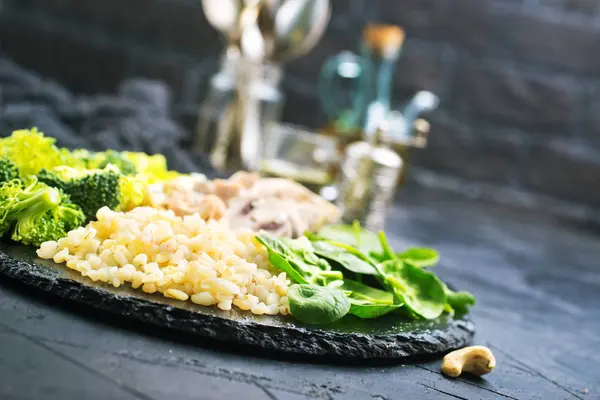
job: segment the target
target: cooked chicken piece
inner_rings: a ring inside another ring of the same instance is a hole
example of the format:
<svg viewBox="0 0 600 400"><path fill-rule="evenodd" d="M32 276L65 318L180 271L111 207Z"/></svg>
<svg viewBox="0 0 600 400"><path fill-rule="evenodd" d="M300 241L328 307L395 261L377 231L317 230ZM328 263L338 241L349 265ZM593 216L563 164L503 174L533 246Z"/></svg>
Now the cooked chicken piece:
<svg viewBox="0 0 600 400"><path fill-rule="evenodd" d="M227 203L230 199L235 197L239 195L242 189L242 187L239 183L231 182L228 180L223 180L217 179L214 183L214 193L224 201Z"/></svg>
<svg viewBox="0 0 600 400"><path fill-rule="evenodd" d="M200 202L201 206L198 212L202 219L207 220L213 219L218 220L222 219L225 215L227 210L226 204L218 197L214 195L205 195Z"/></svg>
<svg viewBox="0 0 600 400"><path fill-rule="evenodd" d="M209 181L205 181L203 182L196 182L194 185L193 190L198 193L205 194L213 194L215 190L215 186L213 182Z"/></svg>
<svg viewBox="0 0 600 400"><path fill-rule="evenodd" d="M229 179L209 181L202 179L187 177L178 178L165 184L151 185L148 192L150 203L153 207L173 210L177 216L182 216L197 213L205 220L227 218L231 227L235 229L245 228L254 231L266 231L278 236L289 237L299 237L307 230L317 231L325 224L335 222L339 216L339 210L333 205L296 182L279 178L269 178L261 179L256 173L238 172Z"/></svg>
<svg viewBox="0 0 600 400"><path fill-rule="evenodd" d="M260 179L260 175L257 173L251 173L244 171L239 171L231 176L229 179L230 182L239 184L244 189L249 189Z"/></svg>
<svg viewBox="0 0 600 400"><path fill-rule="evenodd" d="M255 207L256 198L247 196L241 196L231 200L228 206L228 215L235 216L247 216Z"/></svg>
<svg viewBox="0 0 600 400"><path fill-rule="evenodd" d="M267 201L267 206L258 208L253 211L251 215L254 222L253 229L255 231L264 231L283 237L290 237L294 236L294 225L289 213L282 204L274 202L269 205Z"/></svg>
<svg viewBox="0 0 600 400"><path fill-rule="evenodd" d="M227 211L227 218L232 229L246 228L255 231L264 230L281 236L292 237L298 237L308 230L317 231L325 224L335 222L338 216L337 212L324 213L324 208L309 202L298 202L294 200L282 199L273 196L269 197L259 197L252 195L245 195L232 200Z"/></svg>
<svg viewBox="0 0 600 400"><path fill-rule="evenodd" d="M178 216L183 216L192 214L199 211L203 208L201 200L205 195L198 195L192 192L186 191L175 191L171 193L165 206L170 209Z"/></svg>
<svg viewBox="0 0 600 400"><path fill-rule="evenodd" d="M164 190L167 194L173 191L188 191L193 190L196 186L207 182L206 178L201 175L192 175L186 176L177 177L170 181L164 183Z"/></svg>
<svg viewBox="0 0 600 400"><path fill-rule="evenodd" d="M241 191L248 189L259 179L259 175L255 173L250 173L242 171L235 174L227 180L217 179L213 181L202 181L194 183L194 191L204 194L214 194L218 196L227 203L230 199L239 195Z"/></svg>
<svg viewBox="0 0 600 400"><path fill-rule="evenodd" d="M279 235L279 236L292 237L294 233L293 221L290 217L290 207L279 200L275 198L264 199L246 198L237 198L232 201L228 210L227 217L230 227L234 229L238 229L245 228L254 231L258 231L262 230Z"/></svg>
<svg viewBox="0 0 600 400"><path fill-rule="evenodd" d="M305 214L308 213L323 220L319 224L335 222L339 217L340 212L337 207L298 183L284 179L276 178L270 178L268 179L263 179L258 182L252 187L251 192L264 197L275 196L282 199L294 201L297 207L303 208ZM314 218L310 217L312 223Z"/></svg>
<svg viewBox="0 0 600 400"><path fill-rule="evenodd" d="M330 210L324 209L322 205L317 206L311 203L301 203L296 206L295 213L299 221L296 225L296 229L295 230L299 236L303 234L308 230L315 232L317 232L324 226L328 224L334 223L338 220L339 212L336 208Z"/></svg>
<svg viewBox="0 0 600 400"><path fill-rule="evenodd" d="M214 219L222 219L226 212L226 205L220 198L214 195L205 195L196 193L192 191L180 191L172 194L169 199L167 206L169 209L173 210L176 215L181 216L189 215L197 213L205 220Z"/></svg>
<svg viewBox="0 0 600 400"><path fill-rule="evenodd" d="M250 192L255 195L260 195L263 197L273 197L289 199L293 199L297 201L307 201L314 197L318 197L315 194L305 187L295 182L286 179L278 178L266 178L258 180L250 189Z"/></svg>

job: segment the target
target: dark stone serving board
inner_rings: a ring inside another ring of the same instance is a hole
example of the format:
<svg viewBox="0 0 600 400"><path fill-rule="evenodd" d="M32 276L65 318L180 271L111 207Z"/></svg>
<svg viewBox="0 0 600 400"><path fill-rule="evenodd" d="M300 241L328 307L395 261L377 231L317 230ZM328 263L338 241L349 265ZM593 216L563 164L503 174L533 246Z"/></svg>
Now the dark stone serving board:
<svg viewBox="0 0 600 400"><path fill-rule="evenodd" d="M302 324L289 317L257 316L237 310L222 311L214 307L205 307L166 298L161 295L149 295L128 286L115 287L103 283L99 284L62 265L37 258L34 248L0 241L0 272L44 291L112 313L192 334L296 354L320 356L327 355L360 358L410 358L437 354L469 344L475 332L474 324L468 319L455 319L445 316L433 321L408 321L397 316L389 315L373 320L362 320L349 315L326 327L315 327Z"/></svg>

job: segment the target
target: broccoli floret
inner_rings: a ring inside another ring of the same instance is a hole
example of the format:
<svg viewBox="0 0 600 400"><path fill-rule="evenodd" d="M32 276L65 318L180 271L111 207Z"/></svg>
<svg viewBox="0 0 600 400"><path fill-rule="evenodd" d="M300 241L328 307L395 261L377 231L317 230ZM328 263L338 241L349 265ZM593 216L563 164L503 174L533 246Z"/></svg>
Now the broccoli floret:
<svg viewBox="0 0 600 400"><path fill-rule="evenodd" d="M39 245L45 241L56 240L66 236L68 232L84 223L85 217L81 209L70 202L68 197L59 190L39 182L35 179L31 179L24 185L20 180L13 180L0 185L0 237L10 232L13 240L28 244Z"/></svg>
<svg viewBox="0 0 600 400"><path fill-rule="evenodd" d="M51 240L55 241L66 236L68 232L85 224L86 218L82 210L77 205L70 203L67 196L63 194L64 198L60 205L54 207L47 212L36 222L35 229L31 229L29 224L18 223L15 228L11 238L16 241L22 242L26 244L32 244L38 246L43 242Z"/></svg>
<svg viewBox="0 0 600 400"><path fill-rule="evenodd" d="M65 231L68 232L77 228L83 225L86 221L86 217L81 208L77 205L71 202L69 196L63 193L63 200L59 207L51 210L52 218L53 216L54 221L60 221L64 226Z"/></svg>
<svg viewBox="0 0 600 400"><path fill-rule="evenodd" d="M43 170L38 176L40 181L59 189L70 196L71 201L82 209L87 219L91 220L95 219L97 210L105 206L114 210L119 206L121 197L120 194L120 181L121 175L115 167L110 166L103 169L78 169L67 167L57 167L49 171Z"/></svg>
<svg viewBox="0 0 600 400"><path fill-rule="evenodd" d="M65 179L58 174L54 169L51 171L44 169L37 175L38 180L43 183L47 185L64 191L66 185L70 179Z"/></svg>
<svg viewBox="0 0 600 400"><path fill-rule="evenodd" d="M17 168L15 164L6 157L2 157L0 160L0 184L19 178L19 173Z"/></svg>
<svg viewBox="0 0 600 400"><path fill-rule="evenodd" d="M65 192L71 196L71 201L81 207L88 219L95 219L97 210L105 206L114 210L119 206L120 202L120 189L119 191L120 174L112 169L105 169L90 174L80 179L74 179L71 184L65 188Z"/></svg>
<svg viewBox="0 0 600 400"><path fill-rule="evenodd" d="M135 163L129 160L125 155L126 154L113 150L109 150L102 152L94 152L84 149L77 149L69 152L69 163L64 163L65 166L88 169L103 169L110 165L112 165L118 169L121 174L129 176L134 175L138 172Z"/></svg>
<svg viewBox="0 0 600 400"><path fill-rule="evenodd" d="M103 169L109 165L115 165L123 175L134 175L137 173L137 169L134 163L125 158L122 154L113 150L109 150L101 153L96 153L94 157L97 163L96 169L97 168Z"/></svg>
<svg viewBox="0 0 600 400"><path fill-rule="evenodd" d="M121 152L120 154L126 159L133 163L138 173L138 174L146 175L151 183L166 181L170 180L182 175L175 171L168 170L167 165L167 161L164 155L160 154L151 155L141 152Z"/></svg>
<svg viewBox="0 0 600 400"><path fill-rule="evenodd" d="M69 152L61 151L55 144L55 139L46 136L35 128L28 130L22 130L14 131L11 136L0 139L0 157L6 157L16 165L19 171L21 177L37 174L43 168L51 168L60 165L64 165L69 161L65 159Z"/></svg>

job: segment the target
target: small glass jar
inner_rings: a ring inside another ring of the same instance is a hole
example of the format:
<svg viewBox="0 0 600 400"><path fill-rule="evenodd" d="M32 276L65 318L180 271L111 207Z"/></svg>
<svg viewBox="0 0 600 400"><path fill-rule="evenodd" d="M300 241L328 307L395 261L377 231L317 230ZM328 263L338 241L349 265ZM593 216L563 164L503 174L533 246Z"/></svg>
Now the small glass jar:
<svg viewBox="0 0 600 400"><path fill-rule="evenodd" d="M386 215L394 196L399 177L402 172L404 164L402 158L394 151L383 144L380 135L376 135L370 142L363 141L355 143L347 147L344 159L341 165L340 177L338 187L340 192L337 203L342 213L342 222L350 224L357 220L366 228L372 231L384 230Z"/></svg>
<svg viewBox="0 0 600 400"><path fill-rule="evenodd" d="M288 178L296 181L316 192L322 188L332 184L335 176L335 169L339 161L337 150L337 143L334 137L322 135L304 128L288 124L273 123L268 126L265 136L264 150L260 165L261 174L268 176Z"/></svg>

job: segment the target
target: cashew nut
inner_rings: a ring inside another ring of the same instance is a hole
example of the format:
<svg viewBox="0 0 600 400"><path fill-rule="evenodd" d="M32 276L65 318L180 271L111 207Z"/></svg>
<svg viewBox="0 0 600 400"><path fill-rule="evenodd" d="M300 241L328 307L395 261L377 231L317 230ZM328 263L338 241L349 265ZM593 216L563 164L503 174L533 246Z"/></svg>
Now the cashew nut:
<svg viewBox="0 0 600 400"><path fill-rule="evenodd" d="M486 374L492 371L496 364L495 358L490 349L484 346L470 346L451 352L444 357L442 364L442 372L451 377L457 377L464 372L479 376Z"/></svg>

